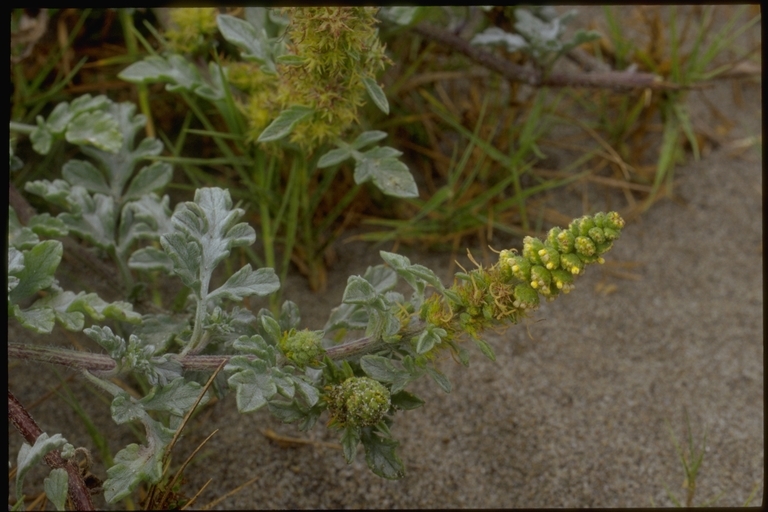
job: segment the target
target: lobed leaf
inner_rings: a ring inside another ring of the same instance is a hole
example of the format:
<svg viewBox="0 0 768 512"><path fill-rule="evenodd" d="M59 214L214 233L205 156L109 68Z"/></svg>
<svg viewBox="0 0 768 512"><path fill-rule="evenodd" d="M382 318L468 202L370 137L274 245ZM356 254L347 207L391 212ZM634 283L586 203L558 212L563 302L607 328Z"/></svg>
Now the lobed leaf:
<svg viewBox="0 0 768 512"><path fill-rule="evenodd" d="M405 476L405 467L396 452L399 443L391 438L386 438L381 436L370 428L363 428L361 434L361 440L365 449L365 456L367 464L373 473L383 478L392 480L401 478Z"/></svg>
<svg viewBox="0 0 768 512"><path fill-rule="evenodd" d="M117 218L116 205L113 197L98 193L91 196L86 189L80 186L74 186L70 191L68 199L70 203L70 213L63 213L58 216L70 230L101 249L108 250L115 246L114 234Z"/></svg>
<svg viewBox="0 0 768 512"><path fill-rule="evenodd" d="M103 484L104 496L108 503L114 503L125 498L143 481L156 484L162 477L162 458L165 448L170 442L173 437L173 432L144 414L143 421L147 435L147 446L131 444L116 454L114 460L115 464L107 470L108 479Z"/></svg>
<svg viewBox="0 0 768 512"><path fill-rule="evenodd" d="M258 138L256 142L270 142L279 140L290 134L296 124L310 116L316 111L313 108L299 105L294 105L282 111L274 121L268 125Z"/></svg>
<svg viewBox="0 0 768 512"><path fill-rule="evenodd" d="M234 301L240 301L245 297L254 295L261 296L266 296L280 288L279 279L272 268L263 268L253 271L249 263L229 278L226 283L208 295L208 299L211 301L226 299Z"/></svg>
<svg viewBox="0 0 768 512"><path fill-rule="evenodd" d="M414 179L406 165L391 156L386 156L387 153L395 154L398 150L386 151L393 148L377 148L364 154L364 157L357 162L354 173L355 182L359 184L371 181L384 193L391 196L405 198L418 197L418 189Z"/></svg>
<svg viewBox="0 0 768 512"><path fill-rule="evenodd" d="M145 410L165 411L180 417L185 415L194 404L199 397L202 385L193 381L186 381L182 376L175 379L167 385L160 387L154 387L149 394L140 400L140 402ZM210 397L208 393L202 398L200 405L206 404Z"/></svg>
<svg viewBox="0 0 768 512"><path fill-rule="evenodd" d="M72 144L81 145L89 144L99 149L112 153L116 153L123 147L123 135L119 128L118 122L110 113L102 111L97 111L93 112L84 112L74 117L68 125L65 135L66 140Z"/></svg>
<svg viewBox="0 0 768 512"><path fill-rule="evenodd" d="M49 240L40 243L31 249L23 253L24 264L23 268L19 269L18 256L14 258L15 262L13 268L18 270L12 273L9 268L9 273L18 279L18 283L9 294L9 300L11 304L15 304L52 285L54 281L54 274L60 263L63 253L63 247L60 241Z"/></svg>
<svg viewBox="0 0 768 512"><path fill-rule="evenodd" d="M55 315L54 311L48 308L42 308L38 309L34 308L23 310L17 305L13 305L12 314L21 324L24 327L38 333L46 334L52 331L55 324Z"/></svg>
<svg viewBox="0 0 768 512"><path fill-rule="evenodd" d="M142 168L133 179L123 196L123 201L137 200L145 196L166 186L171 180L173 176L173 169L170 164L163 162L155 162L150 165Z"/></svg>
<svg viewBox="0 0 768 512"><path fill-rule="evenodd" d="M352 156L352 152L347 148L340 148L331 150L326 153L318 160L317 167L322 169L336 165L349 158Z"/></svg>
<svg viewBox="0 0 768 512"><path fill-rule="evenodd" d="M221 14L217 16L217 25L223 37L229 42L236 46L243 51L242 55L244 59L254 61L260 64L266 64L268 57L268 53L255 27L246 21L230 15Z"/></svg>
<svg viewBox="0 0 768 512"><path fill-rule="evenodd" d="M396 408L403 410L412 410L421 407L425 402L413 394L406 391L399 391L399 392L391 394L391 404Z"/></svg>
<svg viewBox="0 0 768 512"><path fill-rule="evenodd" d="M367 305L372 303L379 295L371 283L365 279L359 276L350 276L349 278L343 295L342 302L346 304L356 304Z"/></svg>
<svg viewBox="0 0 768 512"><path fill-rule="evenodd" d="M126 349L126 342L122 337L115 334L112 331L109 327L93 326L83 331L87 336L95 341L106 350L109 356L114 360L119 361L125 353Z"/></svg>
<svg viewBox="0 0 768 512"><path fill-rule="evenodd" d="M68 494L68 472L63 468L54 468L44 480L44 489L46 496L54 505L57 511L64 511Z"/></svg>
<svg viewBox="0 0 768 512"><path fill-rule="evenodd" d="M277 392L277 388L263 362L259 361L253 363L261 363L261 365L253 364L251 369L238 372L231 376L228 380L230 387L236 389L236 400L239 412L244 413L253 412L263 407Z"/></svg>
<svg viewBox="0 0 768 512"><path fill-rule="evenodd" d="M383 139L387 137L387 133L383 131L377 130L370 131L366 131L362 133L352 142L351 147L356 150L359 150L368 145L372 143Z"/></svg>
<svg viewBox="0 0 768 512"><path fill-rule="evenodd" d="M375 79L368 77L363 77L362 80L369 95L375 105L385 114L389 115L389 105L385 94Z"/></svg>
<svg viewBox="0 0 768 512"><path fill-rule="evenodd" d="M474 36L469 44L478 45L502 45L506 46L506 50L511 53L518 51L527 47L528 43L523 37L517 34L512 34L505 31L498 27L491 27Z"/></svg>
<svg viewBox="0 0 768 512"><path fill-rule="evenodd" d="M62 175L69 184L75 186L81 186L90 192L94 192L109 195L111 191L102 172L97 169L94 165L87 161L72 159L65 163L62 169Z"/></svg>
<svg viewBox="0 0 768 512"><path fill-rule="evenodd" d="M22 226L14 209L9 205L8 233L9 249L9 265L7 270L9 274L19 271L23 269L23 253L20 251L30 249L35 246L40 242L38 235L33 230L26 226ZM16 263L12 266L11 261L15 259Z"/></svg>
<svg viewBox="0 0 768 512"><path fill-rule="evenodd" d="M343 432L340 440L346 462L349 464L354 460L357 450L357 446L360 442L360 429L352 426L346 426Z"/></svg>
<svg viewBox="0 0 768 512"><path fill-rule="evenodd" d="M199 269L201 261L202 253L199 243L188 239L183 233L177 232L164 235L161 239L161 244L165 252L170 258L173 264L173 272L178 275L182 282L199 296L200 292L200 286Z"/></svg>
<svg viewBox="0 0 768 512"><path fill-rule="evenodd" d="M68 442L59 433L49 437L48 433L42 432L35 441L34 445L23 443L20 449L17 457L16 494L17 501L21 499L23 482L29 470L43 460L47 454L64 446Z"/></svg>

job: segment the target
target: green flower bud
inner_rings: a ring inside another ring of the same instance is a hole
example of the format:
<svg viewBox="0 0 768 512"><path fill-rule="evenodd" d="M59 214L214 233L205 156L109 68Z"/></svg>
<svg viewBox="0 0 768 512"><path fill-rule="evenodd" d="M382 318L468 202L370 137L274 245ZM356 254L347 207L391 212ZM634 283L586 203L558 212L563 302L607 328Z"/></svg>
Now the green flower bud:
<svg viewBox="0 0 768 512"><path fill-rule="evenodd" d="M557 239L558 245L555 245L561 253L570 253L574 251L575 236L569 231L562 231L557 235Z"/></svg>
<svg viewBox="0 0 768 512"><path fill-rule="evenodd" d="M531 269L532 265L527 259L521 256L513 256L513 263L511 269L515 277L521 280L526 282L530 281L531 277Z"/></svg>
<svg viewBox="0 0 768 512"><path fill-rule="evenodd" d="M587 256L585 257L593 256L596 252L596 247L593 241L589 237L585 236L577 236L575 242L575 249L577 253L581 256Z"/></svg>
<svg viewBox="0 0 768 512"><path fill-rule="evenodd" d="M578 255L574 253L570 253L561 255L561 267L575 275L580 274L584 267L584 262L580 259Z"/></svg>
<svg viewBox="0 0 768 512"><path fill-rule="evenodd" d="M319 363L321 355L325 353L322 343L323 331L311 331L306 329L298 332L294 329L289 330L291 331L285 332L279 343L279 348L286 357L300 368L304 368L308 365L315 365Z"/></svg>
<svg viewBox="0 0 768 512"><path fill-rule="evenodd" d="M612 248L613 243L612 241L608 241L606 242L597 244L596 247L598 256L603 254Z"/></svg>
<svg viewBox="0 0 768 512"><path fill-rule="evenodd" d="M515 301L513 303L514 306L520 309L535 309L539 304L539 297L537 292L529 284L525 283L516 286L514 290Z"/></svg>
<svg viewBox="0 0 768 512"><path fill-rule="evenodd" d="M596 226L593 219L590 216L585 216L576 220L578 226L579 236L588 236L589 230Z"/></svg>
<svg viewBox="0 0 768 512"><path fill-rule="evenodd" d="M538 265L534 265L531 269L531 287L546 295L550 294L549 286L551 282L551 274L545 267Z"/></svg>
<svg viewBox="0 0 768 512"><path fill-rule="evenodd" d="M594 254L589 256L581 254L579 254L579 258L586 264L597 263L601 264L605 261L597 252Z"/></svg>
<svg viewBox="0 0 768 512"><path fill-rule="evenodd" d="M538 253L545 267L550 270L558 268L560 264L560 255L558 251L552 246L547 242L544 246L544 248L539 250Z"/></svg>
<svg viewBox="0 0 768 512"><path fill-rule="evenodd" d="M551 271L552 278L554 286L560 291L564 293L569 293L576 286L573 284L574 278L572 273L563 269L556 269Z"/></svg>
<svg viewBox="0 0 768 512"><path fill-rule="evenodd" d="M606 239L603 229L597 227L593 227L595 228L590 229L588 235L590 239L598 245L604 243Z"/></svg>
<svg viewBox="0 0 768 512"><path fill-rule="evenodd" d="M605 223L607 217L605 213L603 212L597 212L593 217L594 222L596 227L603 228L605 227L604 223Z"/></svg>
<svg viewBox="0 0 768 512"><path fill-rule="evenodd" d="M625 222L623 218L616 212L610 212L606 214L606 218L604 222L603 221L604 226L602 227L612 229L616 231L620 231L625 226Z"/></svg>
<svg viewBox="0 0 768 512"><path fill-rule="evenodd" d="M558 227L552 227L547 234L547 238L545 242L545 246L547 243L551 246L559 250L557 241L557 237L562 231L562 229Z"/></svg>
<svg viewBox="0 0 768 512"><path fill-rule="evenodd" d="M533 237L527 236L524 238L523 245L522 256L534 265L544 265L544 264L539 255L539 251L544 248L542 241Z"/></svg>
<svg viewBox="0 0 768 512"><path fill-rule="evenodd" d="M512 269L514 262L515 255L513 251L504 249L499 254L499 258L498 262L502 277L506 283L507 282L510 281L514 276Z"/></svg>
<svg viewBox="0 0 768 512"><path fill-rule="evenodd" d="M361 427L374 425L380 421L391 407L390 391L383 385L377 381L368 377L351 377L340 385L334 386L327 392L325 397L329 410L334 422L339 426L343 427L348 425Z"/></svg>
<svg viewBox="0 0 768 512"><path fill-rule="evenodd" d="M613 229L608 227L604 227L603 230L606 240L612 241L618 239L620 235L621 234L617 231Z"/></svg>

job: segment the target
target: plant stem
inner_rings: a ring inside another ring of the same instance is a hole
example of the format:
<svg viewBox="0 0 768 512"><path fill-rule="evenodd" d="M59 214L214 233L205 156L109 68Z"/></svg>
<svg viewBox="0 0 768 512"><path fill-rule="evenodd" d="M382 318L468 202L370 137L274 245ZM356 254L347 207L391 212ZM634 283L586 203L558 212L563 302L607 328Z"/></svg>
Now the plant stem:
<svg viewBox="0 0 768 512"><path fill-rule="evenodd" d="M8 359L12 358L30 361L50 363L88 371L97 375L106 372L114 372L117 366L114 360L108 355L83 352L48 346L40 346L18 343L8 343ZM374 337L365 337L326 349L326 355L334 360L339 360L357 356L369 352L385 343L381 339ZM194 371L214 371L224 361L228 362L234 355L180 355L175 357L185 370ZM410 328L402 333L401 343L418 336L423 330L425 326L421 320L412 320Z"/></svg>
<svg viewBox="0 0 768 512"><path fill-rule="evenodd" d="M79 469L75 463L62 458L59 450L53 450L44 457L45 462L52 468L62 468L66 470L68 475L68 495L76 510L95 510L88 488L83 480ZM33 446L38 437L44 432L9 389L8 394L8 412L9 420L29 444Z"/></svg>

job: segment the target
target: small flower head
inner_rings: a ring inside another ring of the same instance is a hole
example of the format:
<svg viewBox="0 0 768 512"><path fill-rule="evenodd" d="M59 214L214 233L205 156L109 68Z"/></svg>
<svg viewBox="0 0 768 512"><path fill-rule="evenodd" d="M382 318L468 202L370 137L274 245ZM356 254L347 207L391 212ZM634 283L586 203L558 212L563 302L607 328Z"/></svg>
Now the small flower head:
<svg viewBox="0 0 768 512"><path fill-rule="evenodd" d="M619 231L613 229L608 227L604 227L603 230L606 240L611 241L618 239L620 235Z"/></svg>
<svg viewBox="0 0 768 512"><path fill-rule="evenodd" d="M512 267L515 263L515 258L516 256L513 251L504 249L499 254L499 258L498 263L502 276L505 281L510 281L514 276L512 269Z"/></svg>
<svg viewBox="0 0 768 512"><path fill-rule="evenodd" d="M569 293L575 286L573 283L574 279L574 275L569 271L562 269L556 269L551 271L552 278L553 284L557 290L563 293Z"/></svg>
<svg viewBox="0 0 768 512"><path fill-rule="evenodd" d="M603 229L598 227L593 227L595 228L590 229L588 233L589 238L597 244L603 244L606 240L605 234Z"/></svg>
<svg viewBox="0 0 768 512"><path fill-rule="evenodd" d="M569 227L574 236L588 236L589 230L595 227L595 222L592 217L588 216L583 217L579 218L572 221Z"/></svg>
<svg viewBox="0 0 768 512"><path fill-rule="evenodd" d="M550 294L551 273L545 267L538 265L534 265L531 269L531 280L530 284L532 288L539 291L546 296Z"/></svg>
<svg viewBox="0 0 768 512"><path fill-rule="evenodd" d="M570 253L561 255L561 267L566 270L570 272L574 275L579 275L584 268L584 263L579 257L576 253Z"/></svg>
<svg viewBox="0 0 768 512"><path fill-rule="evenodd" d="M368 377L350 377L341 384L331 387L327 392L325 397L333 422L340 427L348 426L357 426L361 427L374 425L380 421L389 410L391 406L391 399L389 390L383 385L377 381Z"/></svg>
<svg viewBox="0 0 768 512"><path fill-rule="evenodd" d="M297 331L293 329L284 334L279 343L279 347L282 353L291 361L301 368L311 365L317 364L325 350L321 345L323 331L313 331L307 330Z"/></svg>
<svg viewBox="0 0 768 512"><path fill-rule="evenodd" d="M542 241L537 238L526 236L523 241L523 247L522 256L534 265L545 265L539 254L540 250L544 249L544 245Z"/></svg>
<svg viewBox="0 0 768 512"><path fill-rule="evenodd" d="M516 256L513 264L511 269L515 277L520 280L526 281L530 281L531 277L531 270L532 266L530 262L525 258L521 256Z"/></svg>
<svg viewBox="0 0 768 512"><path fill-rule="evenodd" d="M575 237L572 232L568 231L561 231L556 237L558 245L554 246L562 253L570 253L574 251Z"/></svg>
<svg viewBox="0 0 768 512"><path fill-rule="evenodd" d="M515 299L514 306L521 309L535 309L539 304L539 297L537 292L529 284L525 283L516 286L514 292Z"/></svg>
<svg viewBox="0 0 768 512"><path fill-rule="evenodd" d="M556 248L552 246L548 242L544 244L544 248L541 249L537 252L545 267L550 270L558 268L560 264L560 255Z"/></svg>
<svg viewBox="0 0 768 512"><path fill-rule="evenodd" d="M592 256L596 253L597 249L594 242L587 236L577 236L575 242L575 250L578 255L588 257Z"/></svg>

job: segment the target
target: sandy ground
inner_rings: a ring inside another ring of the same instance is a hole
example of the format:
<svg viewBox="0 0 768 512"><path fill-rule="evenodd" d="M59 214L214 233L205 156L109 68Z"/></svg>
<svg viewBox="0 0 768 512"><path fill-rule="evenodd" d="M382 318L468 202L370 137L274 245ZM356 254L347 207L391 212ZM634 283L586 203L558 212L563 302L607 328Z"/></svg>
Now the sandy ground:
<svg viewBox="0 0 768 512"><path fill-rule="evenodd" d="M765 474L762 234L762 157L755 147L740 153L725 143L701 160L676 169L678 201L662 200L639 220L627 226L603 267L591 267L573 293L541 307L530 321L486 338L497 352L493 363L473 349L470 369L447 361L442 366L455 388L447 395L426 378L408 388L427 402L422 409L399 414L393 428L408 475L400 481L385 481L368 472L361 450L353 464L347 466L339 450L314 443L285 449L262 435L262 429L307 440L337 443L336 434L320 425L303 434L262 412L240 417L231 394L195 419L175 458L180 461L211 431L220 429L187 470L187 494L213 479L198 503L202 505L255 477L257 481L216 506L222 509L285 508L409 508L624 507L671 506L664 486L682 500L683 471L667 428L667 422L680 442L685 438L685 410L697 441L706 433L707 449L695 492L697 504L722 493L718 506L741 506L757 485L752 505L762 504ZM329 275L330 287L323 296L312 295L299 277L287 283L286 297L300 303L304 325L318 329L324 323L331 305L339 304L346 277L379 263L378 248L352 243L339 246L340 260ZM727 140L761 135L762 107L759 84L744 86L744 107L734 106L729 83L708 94L738 123ZM59 432L76 444L93 445L76 414L56 396L31 411L46 432ZM128 429L111 423L106 406L76 377L68 384L97 424L108 434L113 453L135 439ZM8 384L25 404L32 404L59 381L47 370L12 364ZM412 260L432 267L448 282L449 255L403 250ZM581 215L579 197L566 191L557 199L560 211ZM20 437L10 430L8 447L15 462ZM622 278L615 271L633 274L638 280ZM98 462L93 473L104 475L104 466ZM9 327L11 339L24 335Z"/></svg>

